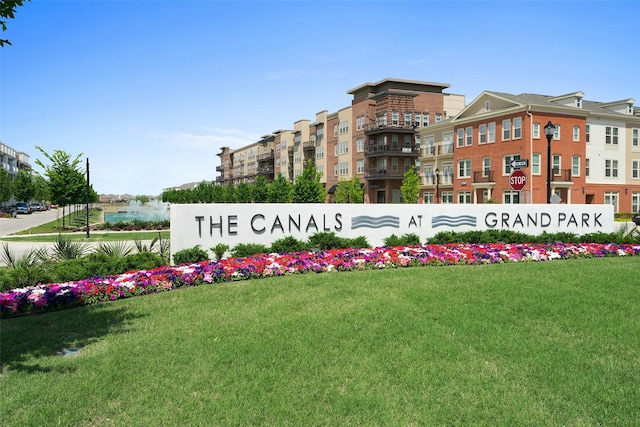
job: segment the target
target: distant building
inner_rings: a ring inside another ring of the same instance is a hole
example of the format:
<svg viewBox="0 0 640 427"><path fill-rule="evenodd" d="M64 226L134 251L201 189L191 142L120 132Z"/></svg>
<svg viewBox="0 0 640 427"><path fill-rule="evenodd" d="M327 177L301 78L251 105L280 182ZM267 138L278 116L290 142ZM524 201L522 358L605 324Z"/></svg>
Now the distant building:
<svg viewBox="0 0 640 427"><path fill-rule="evenodd" d="M13 179L19 170L30 170L31 166L29 162L29 157L26 153L17 151L11 147L1 142L0 143L0 164L1 168L6 170Z"/></svg>

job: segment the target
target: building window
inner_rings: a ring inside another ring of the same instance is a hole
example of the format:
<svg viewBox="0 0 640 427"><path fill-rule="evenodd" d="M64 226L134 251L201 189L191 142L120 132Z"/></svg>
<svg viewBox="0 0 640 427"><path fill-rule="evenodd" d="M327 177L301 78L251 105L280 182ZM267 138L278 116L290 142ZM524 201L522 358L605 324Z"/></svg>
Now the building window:
<svg viewBox="0 0 640 427"><path fill-rule="evenodd" d="M457 130L457 147L463 147L464 145L464 128L463 130L462 128Z"/></svg>
<svg viewBox="0 0 640 427"><path fill-rule="evenodd" d="M453 204L453 201L454 195L452 191L443 191L441 197L441 203L444 204Z"/></svg>
<svg viewBox="0 0 640 427"><path fill-rule="evenodd" d="M510 163L514 160L518 160L520 159L520 155L518 154L516 155L506 155L502 158L504 159L503 166L503 175L508 175L512 172L512 168Z"/></svg>
<svg viewBox="0 0 640 427"><path fill-rule="evenodd" d="M334 137L337 137L338 135L338 124L335 124L334 127Z"/></svg>
<svg viewBox="0 0 640 427"><path fill-rule="evenodd" d="M442 121L442 114L440 113L436 113L435 116L435 122L438 123Z"/></svg>
<svg viewBox="0 0 640 427"><path fill-rule="evenodd" d="M482 176L485 177L489 177L491 170L491 159L490 157L486 157L484 158L483 159L483 167Z"/></svg>
<svg viewBox="0 0 640 427"><path fill-rule="evenodd" d="M631 199L632 207L632 212L640 212L640 192L636 192L632 193L632 201Z"/></svg>
<svg viewBox="0 0 640 427"><path fill-rule="evenodd" d="M349 162L340 162L339 165L339 173L341 176L350 174L349 173Z"/></svg>
<svg viewBox="0 0 640 427"><path fill-rule="evenodd" d="M479 127L479 144L483 144L487 142L487 125L485 124L480 124Z"/></svg>
<svg viewBox="0 0 640 427"><path fill-rule="evenodd" d="M358 138L357 141L357 152L363 152L364 150L364 138Z"/></svg>
<svg viewBox="0 0 640 427"><path fill-rule="evenodd" d="M616 160L605 160L605 177L617 177L618 175L618 161Z"/></svg>
<svg viewBox="0 0 640 427"><path fill-rule="evenodd" d="M540 137L540 125L539 123L535 123L534 122L532 131L533 135L534 140L535 139L539 139Z"/></svg>
<svg viewBox="0 0 640 427"><path fill-rule="evenodd" d="M453 163L443 163L442 171L440 177L441 175L441 183L444 184L453 184L454 168Z"/></svg>
<svg viewBox="0 0 640 427"><path fill-rule="evenodd" d="M519 193L521 193L517 191L507 190L503 192L503 203L506 204L519 204L520 202L519 197Z"/></svg>
<svg viewBox="0 0 640 427"><path fill-rule="evenodd" d="M556 175L560 175L561 160L561 156L559 155L552 155L552 164L553 174Z"/></svg>
<svg viewBox="0 0 640 427"><path fill-rule="evenodd" d="M341 141L339 144L339 155L346 154L349 152L349 142L347 141Z"/></svg>
<svg viewBox="0 0 640 427"><path fill-rule="evenodd" d="M631 173L632 179L640 179L640 161L638 160L633 160L632 162L631 169ZM634 213L637 212L634 209Z"/></svg>
<svg viewBox="0 0 640 427"><path fill-rule="evenodd" d="M315 155L316 159L320 159L324 158L324 147L316 147Z"/></svg>
<svg viewBox="0 0 640 427"><path fill-rule="evenodd" d="M554 140L559 140L560 138L560 125L555 125L554 138Z"/></svg>
<svg viewBox="0 0 640 427"><path fill-rule="evenodd" d="M502 140L507 140L511 139L511 119L507 119L502 121Z"/></svg>
<svg viewBox="0 0 640 427"><path fill-rule="evenodd" d="M575 177L580 176L580 156L572 156L572 169L571 173L572 177Z"/></svg>
<svg viewBox="0 0 640 427"><path fill-rule="evenodd" d="M606 126L605 129L605 133L604 140L605 144L617 145L618 143L618 127Z"/></svg>
<svg viewBox="0 0 640 427"><path fill-rule="evenodd" d="M589 177L590 173L590 163L588 158L586 158L585 161L585 176L588 177Z"/></svg>
<svg viewBox="0 0 640 427"><path fill-rule="evenodd" d="M452 131L447 133L443 133L443 140L442 153L445 154L449 154L453 153L453 135Z"/></svg>
<svg viewBox="0 0 640 427"><path fill-rule="evenodd" d="M404 140L404 147L407 148L411 148L411 135L405 135Z"/></svg>
<svg viewBox="0 0 640 427"><path fill-rule="evenodd" d="M469 178L471 175L471 161L472 160L468 159L466 160L462 160L458 161L458 178Z"/></svg>
<svg viewBox="0 0 640 427"><path fill-rule="evenodd" d="M405 112L404 117L404 125L407 126L412 126L411 117L411 112Z"/></svg>
<svg viewBox="0 0 640 427"><path fill-rule="evenodd" d="M339 154L338 149L339 151L339 145L337 142L334 146L334 156L336 156L336 158Z"/></svg>
<svg viewBox="0 0 640 427"><path fill-rule="evenodd" d="M522 117L518 117L513 119L513 138L516 139L521 138L522 130Z"/></svg>
<svg viewBox="0 0 640 427"><path fill-rule="evenodd" d="M419 113L415 113L415 126L420 126L421 118L421 114Z"/></svg>
<svg viewBox="0 0 640 427"><path fill-rule="evenodd" d="M461 204L471 204L471 192L469 191L461 191L459 192L458 193L458 203Z"/></svg>
<svg viewBox="0 0 640 427"><path fill-rule="evenodd" d="M532 155L531 164L531 173L535 175L540 175L540 170L541 164L540 166L541 158L541 154L537 153L533 153Z"/></svg>
<svg viewBox="0 0 640 427"><path fill-rule="evenodd" d="M340 134L348 133L349 131L349 120L345 120L340 122L340 128L339 130Z"/></svg>
<svg viewBox="0 0 640 427"><path fill-rule="evenodd" d="M426 204L433 204L434 202L434 193L432 192L424 192L423 195L423 203Z"/></svg>
<svg viewBox="0 0 640 427"><path fill-rule="evenodd" d="M357 162L357 173L359 174L363 174L364 172L364 160L362 159L358 159Z"/></svg>
<svg viewBox="0 0 640 427"><path fill-rule="evenodd" d="M473 143L473 129L472 127L468 127L465 129L466 137L466 144L467 146L471 146Z"/></svg>
<svg viewBox="0 0 640 427"><path fill-rule="evenodd" d="M492 122L488 124L488 143L495 142L495 137L496 127L495 122Z"/></svg>
<svg viewBox="0 0 640 427"><path fill-rule="evenodd" d="M298 164L301 163L301 153L299 152L295 152L294 155L294 163Z"/></svg>
<svg viewBox="0 0 640 427"><path fill-rule="evenodd" d="M589 143L590 141L590 125L588 124L586 124L585 130L585 134L586 142Z"/></svg>
<svg viewBox="0 0 640 427"><path fill-rule="evenodd" d="M424 112L422 116L422 125L423 127L427 127L429 124L429 116L428 112Z"/></svg>
<svg viewBox="0 0 640 427"><path fill-rule="evenodd" d="M397 111L393 111L392 114L392 125L394 126L398 126L399 124L399 114Z"/></svg>
<svg viewBox="0 0 640 427"><path fill-rule="evenodd" d="M398 171L398 158L396 157L392 157L391 160L391 170L394 171Z"/></svg>
<svg viewBox="0 0 640 427"><path fill-rule="evenodd" d="M605 204L609 204L614 206L614 213L618 213L618 192L605 192L604 197L604 202Z"/></svg>
<svg viewBox="0 0 640 427"><path fill-rule="evenodd" d="M578 126L574 126L573 129L573 141L575 142L579 142L580 140L580 129Z"/></svg>
<svg viewBox="0 0 640 427"><path fill-rule="evenodd" d="M632 147L636 148L640 147L640 129L634 128L632 130Z"/></svg>
<svg viewBox="0 0 640 427"><path fill-rule="evenodd" d="M485 111L490 111L490 100L486 100L485 103Z"/></svg>

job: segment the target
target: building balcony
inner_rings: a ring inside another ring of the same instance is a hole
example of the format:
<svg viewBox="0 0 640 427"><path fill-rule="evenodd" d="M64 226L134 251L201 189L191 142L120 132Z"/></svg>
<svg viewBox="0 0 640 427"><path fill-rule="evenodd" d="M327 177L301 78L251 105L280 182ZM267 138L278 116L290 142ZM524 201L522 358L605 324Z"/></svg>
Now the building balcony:
<svg viewBox="0 0 640 427"><path fill-rule="evenodd" d="M376 144L368 146L365 152L365 157L387 156L410 157L418 157L420 153L418 148L414 145L407 147L398 145L380 144Z"/></svg>
<svg viewBox="0 0 640 427"><path fill-rule="evenodd" d="M218 172L223 172L223 170L224 170L222 166L216 166L215 170Z"/></svg>
<svg viewBox="0 0 640 427"><path fill-rule="evenodd" d="M474 171L473 174L473 183L486 183L495 182L494 179L494 171Z"/></svg>
<svg viewBox="0 0 640 427"><path fill-rule="evenodd" d="M571 169L557 169L555 168L552 170L551 181L560 182L571 182Z"/></svg>
<svg viewBox="0 0 640 427"><path fill-rule="evenodd" d="M394 170L373 168L365 169L364 178L370 180L389 179L398 180L402 180L406 171L402 170Z"/></svg>
<svg viewBox="0 0 640 427"><path fill-rule="evenodd" d="M274 173L275 168L272 166L265 166L263 167L259 167L257 170L257 174L260 175L270 175Z"/></svg>
<svg viewBox="0 0 640 427"><path fill-rule="evenodd" d="M303 150L306 151L314 151L316 145L314 141L307 141L303 143Z"/></svg>
<svg viewBox="0 0 640 427"><path fill-rule="evenodd" d="M400 125L378 124L372 124L370 125L364 125L362 129L365 133L365 135L375 135L385 133L390 133L415 134L415 127L411 125Z"/></svg>
<svg viewBox="0 0 640 427"><path fill-rule="evenodd" d="M269 160L274 158L274 150L272 150L269 152L263 153L257 156L259 157L256 159L260 162L261 161Z"/></svg>

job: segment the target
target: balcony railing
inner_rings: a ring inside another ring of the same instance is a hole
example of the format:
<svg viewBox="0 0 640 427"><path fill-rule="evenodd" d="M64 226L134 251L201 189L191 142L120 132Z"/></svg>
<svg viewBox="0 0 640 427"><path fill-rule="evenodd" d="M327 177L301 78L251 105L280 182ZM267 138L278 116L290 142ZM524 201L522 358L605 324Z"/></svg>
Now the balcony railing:
<svg viewBox="0 0 640 427"><path fill-rule="evenodd" d="M571 169L558 169L554 168L552 171L551 180L553 181L570 182L571 180Z"/></svg>
<svg viewBox="0 0 640 427"><path fill-rule="evenodd" d="M417 157L419 154L419 149L414 145L409 147L398 145L379 144L375 144L368 147L365 153L365 156L391 155L398 156L408 156Z"/></svg>
<svg viewBox="0 0 640 427"><path fill-rule="evenodd" d="M405 171L401 170L394 170L374 168L365 169L365 173L364 175L365 179L403 179L404 177Z"/></svg>
<svg viewBox="0 0 640 427"><path fill-rule="evenodd" d="M274 171L274 167L272 166L266 166L264 167L259 167L257 171L258 175L266 175L273 174Z"/></svg>
<svg viewBox="0 0 640 427"><path fill-rule="evenodd" d="M263 153L259 155L258 156L258 161L268 160L274 158L274 150L270 150L270 152Z"/></svg>
<svg viewBox="0 0 640 427"><path fill-rule="evenodd" d="M216 166L215 170L218 172L223 172L223 170L224 170L222 166Z"/></svg>
<svg viewBox="0 0 640 427"><path fill-rule="evenodd" d="M473 174L473 182L476 183L482 183L495 182L494 179L494 171L474 171Z"/></svg>
<svg viewBox="0 0 640 427"><path fill-rule="evenodd" d="M315 142L316 141L305 141L303 144L303 150L305 151L310 150L314 150L316 145Z"/></svg>

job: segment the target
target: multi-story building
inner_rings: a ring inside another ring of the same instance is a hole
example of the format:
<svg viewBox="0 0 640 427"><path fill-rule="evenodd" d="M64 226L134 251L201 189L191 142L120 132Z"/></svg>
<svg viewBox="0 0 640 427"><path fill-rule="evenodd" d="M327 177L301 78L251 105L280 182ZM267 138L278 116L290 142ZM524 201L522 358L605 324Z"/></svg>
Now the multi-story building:
<svg viewBox="0 0 640 427"><path fill-rule="evenodd" d="M13 178L17 174L19 170L30 170L31 166L29 162L29 157L26 153L17 151L11 147L1 142L0 143L0 167L8 172L9 176Z"/></svg>
<svg viewBox="0 0 640 427"><path fill-rule="evenodd" d="M551 96L527 94L516 95L485 91L454 118L437 126L431 126L419 132L424 148L420 161L423 171L422 200L426 203L484 203L490 200L501 203L547 203L547 180L552 194L556 194L561 203L606 203L614 205L615 211L630 212L640 209L640 148L638 140L640 117L632 99L607 103L587 101L581 91L555 97ZM522 191L514 191L509 184L509 177L513 169L511 163L515 160L527 160L528 186ZM549 147L543 128L549 121L556 127ZM547 177L547 165L551 162L551 174Z"/></svg>

